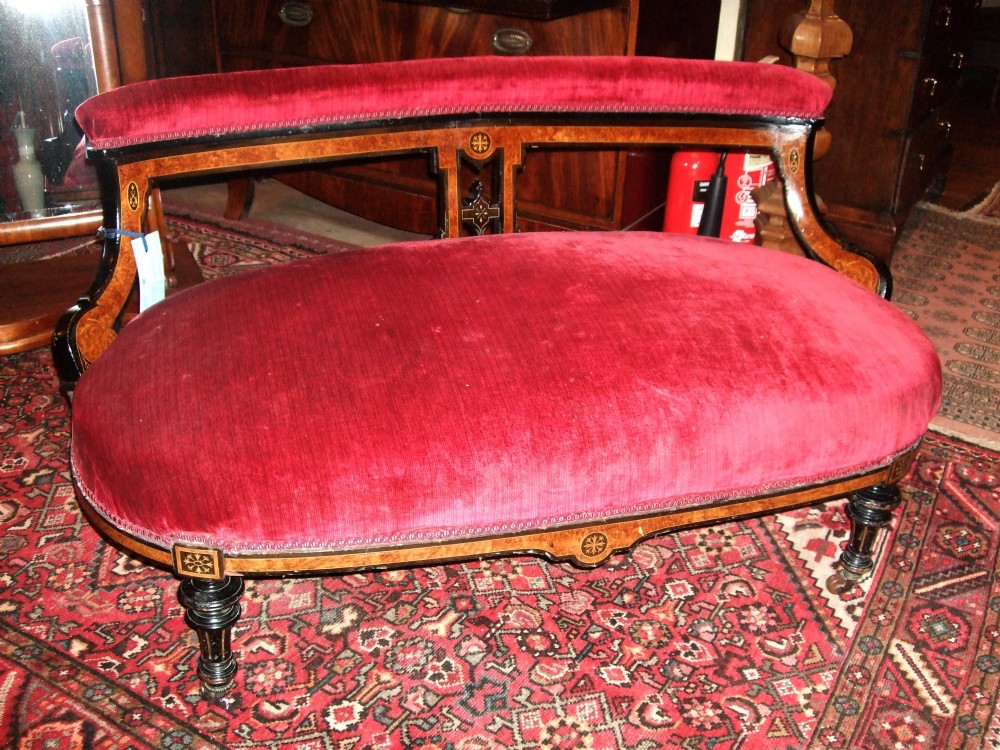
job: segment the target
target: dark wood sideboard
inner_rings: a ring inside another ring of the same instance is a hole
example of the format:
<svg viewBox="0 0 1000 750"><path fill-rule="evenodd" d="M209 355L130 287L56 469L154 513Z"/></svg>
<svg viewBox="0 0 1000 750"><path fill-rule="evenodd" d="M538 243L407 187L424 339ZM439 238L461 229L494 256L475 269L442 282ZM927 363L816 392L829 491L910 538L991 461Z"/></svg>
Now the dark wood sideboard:
<svg viewBox="0 0 1000 750"><path fill-rule="evenodd" d="M900 230L915 204L945 173L950 152L949 128L942 112L964 66L964 47L973 37L968 24L973 23L979 0L840 0L836 12L849 24L855 37L850 55L831 64L839 85L827 113L827 127L833 137L830 151L815 164L815 189L826 205L826 217L849 239L886 258L890 257ZM749 0L743 59L752 60L782 52L777 45L782 22L803 7L803 0Z"/></svg>
<svg viewBox="0 0 1000 750"><path fill-rule="evenodd" d="M148 5L151 65L159 76L330 63L372 62L401 59L509 54L594 55L662 54L706 58L713 55L720 0L699 3L697 9L680 0L642 0L600 0L465 0L461 9L443 0L226 0L210 3L199 0L152 0ZM668 155L661 152L592 152L529 154L519 186L519 221L522 229L559 228L613 229L632 226L653 229L661 227ZM433 233L435 185L425 157L402 157L384 163L282 173L281 179L306 193L351 212L385 224L422 233ZM489 175L477 175L470 169L468 183L479 177L489 186Z"/></svg>

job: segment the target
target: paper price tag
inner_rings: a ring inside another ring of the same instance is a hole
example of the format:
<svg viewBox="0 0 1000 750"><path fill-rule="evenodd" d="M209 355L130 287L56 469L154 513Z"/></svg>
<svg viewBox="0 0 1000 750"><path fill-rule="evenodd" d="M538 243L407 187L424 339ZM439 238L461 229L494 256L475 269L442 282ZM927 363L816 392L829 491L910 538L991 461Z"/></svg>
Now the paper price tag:
<svg viewBox="0 0 1000 750"><path fill-rule="evenodd" d="M139 312L142 313L165 298L167 284L164 268L162 248L158 231L154 232L131 239L131 244L136 262L139 285Z"/></svg>

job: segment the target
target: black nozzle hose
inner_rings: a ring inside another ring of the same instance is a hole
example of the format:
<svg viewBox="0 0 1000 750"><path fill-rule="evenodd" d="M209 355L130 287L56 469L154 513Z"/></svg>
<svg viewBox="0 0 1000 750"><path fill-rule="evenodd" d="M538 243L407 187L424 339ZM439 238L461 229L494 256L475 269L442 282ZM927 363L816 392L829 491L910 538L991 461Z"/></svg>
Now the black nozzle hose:
<svg viewBox="0 0 1000 750"><path fill-rule="evenodd" d="M705 202L697 233L697 236L720 237L723 211L727 186L727 178L724 172L727 152L721 152L716 172L710 179Z"/></svg>

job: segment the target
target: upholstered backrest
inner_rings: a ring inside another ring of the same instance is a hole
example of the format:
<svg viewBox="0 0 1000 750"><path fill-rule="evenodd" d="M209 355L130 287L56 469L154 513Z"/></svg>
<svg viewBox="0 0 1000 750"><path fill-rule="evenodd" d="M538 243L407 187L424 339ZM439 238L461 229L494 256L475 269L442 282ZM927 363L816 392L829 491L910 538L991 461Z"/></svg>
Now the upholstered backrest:
<svg viewBox="0 0 1000 750"><path fill-rule="evenodd" d="M815 77L783 66L664 58L596 57L506 58L482 57L406 61L365 65L339 65L255 71L147 81L107 92L82 104L76 117L93 147L101 149L176 139L317 127L338 123L491 112L657 112L819 118L830 99L832 89Z"/></svg>

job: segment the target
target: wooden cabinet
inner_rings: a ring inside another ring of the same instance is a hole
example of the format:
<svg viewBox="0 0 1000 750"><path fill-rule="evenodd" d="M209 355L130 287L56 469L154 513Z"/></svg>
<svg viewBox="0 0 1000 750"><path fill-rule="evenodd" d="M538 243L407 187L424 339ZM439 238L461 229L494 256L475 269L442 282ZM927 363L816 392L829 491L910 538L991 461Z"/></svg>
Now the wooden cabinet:
<svg viewBox="0 0 1000 750"><path fill-rule="evenodd" d="M837 4L838 13L852 28L855 40L850 55L831 64L839 85L827 114L827 127L833 137L829 153L815 164L815 188L827 206L827 216L846 237L888 259L899 232L912 207L945 172L950 151L949 126L941 117L942 105L952 92L964 62L963 46L971 38L968 27L978 2L974 0L843 0ZM802 0L750 0L743 59L751 60L778 53L778 32L783 21L803 7Z"/></svg>
<svg viewBox="0 0 1000 750"><path fill-rule="evenodd" d="M504 38L522 34L529 54L624 54L630 51L632 14L629 0L622 0L600 10L577 13L550 21L384 0L225 0L215 3L217 37L223 70L325 63L373 62L400 59L498 54ZM288 7L302 8L291 14Z"/></svg>
<svg viewBox="0 0 1000 750"><path fill-rule="evenodd" d="M206 19L192 26L183 23L185 0L149 3L158 67L162 75L197 72L192 67L228 71L328 63L374 62L401 59L509 54L552 55L626 55L635 53L638 0L500 0L469 5L494 8L491 12L443 7L444 3L380 0L222 0L212 4L214 34L206 39ZM665 191L666 156L658 153L593 152L529 154L519 184L519 221L523 229L551 227L611 229L631 225L648 215L645 227L656 228ZM436 188L425 157L403 157L382 163L286 173L281 178L298 189L331 204L384 224L424 233L434 232ZM178 59L178 50L200 50L194 54Z"/></svg>

